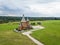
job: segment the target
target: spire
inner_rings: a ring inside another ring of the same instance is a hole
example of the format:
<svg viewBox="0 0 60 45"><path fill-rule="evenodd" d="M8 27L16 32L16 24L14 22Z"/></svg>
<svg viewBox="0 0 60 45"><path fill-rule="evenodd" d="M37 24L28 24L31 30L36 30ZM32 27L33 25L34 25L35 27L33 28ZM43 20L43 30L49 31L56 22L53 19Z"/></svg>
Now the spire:
<svg viewBox="0 0 60 45"><path fill-rule="evenodd" d="M28 17L27 16L27 21L29 21Z"/></svg>
<svg viewBox="0 0 60 45"><path fill-rule="evenodd" d="M26 22L24 15L25 14L23 14L21 22Z"/></svg>

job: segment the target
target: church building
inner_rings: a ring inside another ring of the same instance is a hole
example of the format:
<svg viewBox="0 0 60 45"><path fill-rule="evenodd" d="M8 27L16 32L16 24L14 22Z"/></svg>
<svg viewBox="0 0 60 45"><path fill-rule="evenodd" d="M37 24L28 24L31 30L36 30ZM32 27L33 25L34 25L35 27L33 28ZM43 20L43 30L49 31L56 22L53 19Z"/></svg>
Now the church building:
<svg viewBox="0 0 60 45"><path fill-rule="evenodd" d="M26 20L23 14L21 22L18 28L18 30L21 30L32 29L32 27L29 23L29 19L27 18Z"/></svg>

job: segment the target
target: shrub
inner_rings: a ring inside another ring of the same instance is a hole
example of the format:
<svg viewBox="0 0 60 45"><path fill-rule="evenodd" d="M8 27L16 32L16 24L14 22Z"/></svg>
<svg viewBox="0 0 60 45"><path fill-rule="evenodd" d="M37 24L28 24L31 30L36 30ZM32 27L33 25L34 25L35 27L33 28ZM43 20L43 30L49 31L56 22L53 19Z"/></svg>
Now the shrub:
<svg viewBox="0 0 60 45"><path fill-rule="evenodd" d="M37 22L38 25L41 25L41 22Z"/></svg>
<svg viewBox="0 0 60 45"><path fill-rule="evenodd" d="M31 23L31 25L37 25L35 23Z"/></svg>

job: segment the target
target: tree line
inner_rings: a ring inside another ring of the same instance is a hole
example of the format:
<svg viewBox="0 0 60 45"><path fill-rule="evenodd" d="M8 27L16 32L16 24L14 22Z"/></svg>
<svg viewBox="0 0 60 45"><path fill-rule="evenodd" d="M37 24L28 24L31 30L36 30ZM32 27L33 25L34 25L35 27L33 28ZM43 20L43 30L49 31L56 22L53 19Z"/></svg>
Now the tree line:
<svg viewBox="0 0 60 45"><path fill-rule="evenodd" d="M5 23L17 21L21 21L21 18L23 17L18 17L6 16L0 16L0 23ZM60 20L60 17L28 17L30 21L36 21L47 20ZM25 17L26 19L28 18L26 17Z"/></svg>

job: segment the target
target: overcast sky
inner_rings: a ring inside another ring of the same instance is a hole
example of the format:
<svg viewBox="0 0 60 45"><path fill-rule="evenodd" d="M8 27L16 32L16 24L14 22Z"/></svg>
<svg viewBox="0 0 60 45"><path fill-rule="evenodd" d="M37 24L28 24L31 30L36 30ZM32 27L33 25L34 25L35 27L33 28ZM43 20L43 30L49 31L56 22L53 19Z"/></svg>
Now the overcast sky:
<svg viewBox="0 0 60 45"><path fill-rule="evenodd" d="M32 17L30 16L35 17L60 17L60 0L0 0L0 16L22 16L22 14L25 14L25 16L29 16Z"/></svg>

